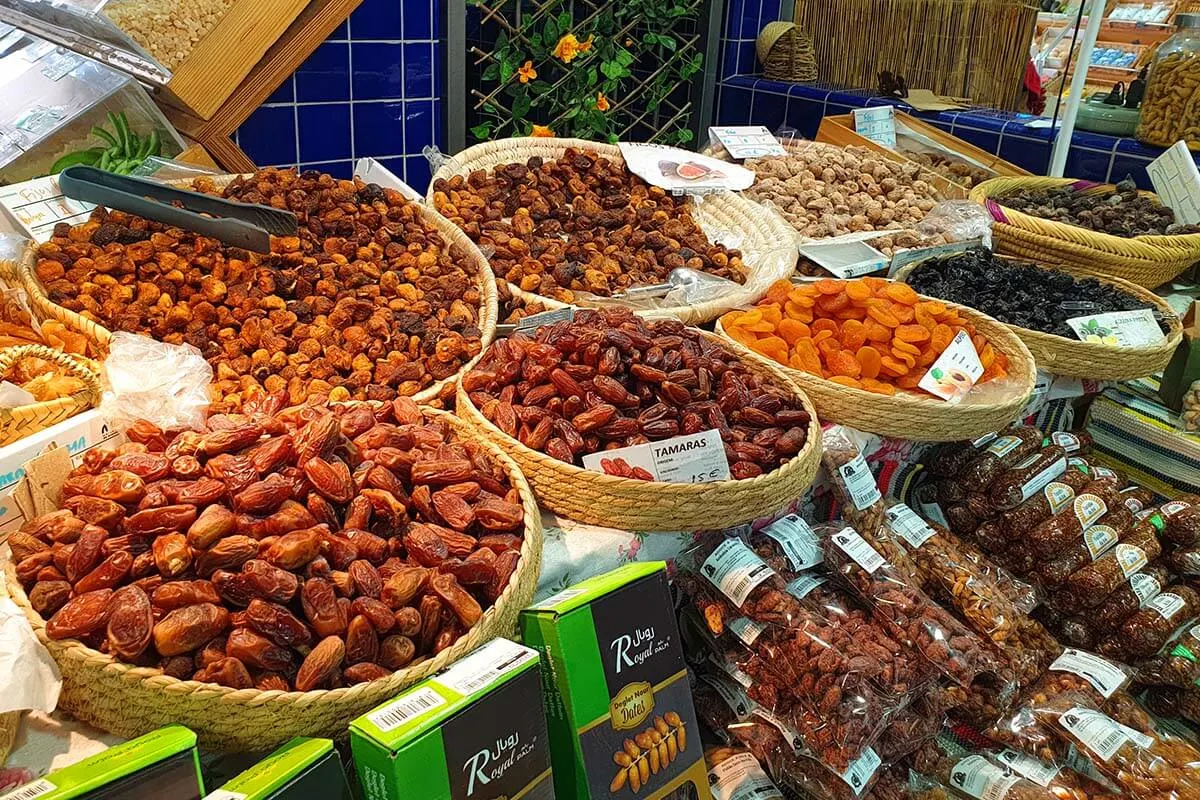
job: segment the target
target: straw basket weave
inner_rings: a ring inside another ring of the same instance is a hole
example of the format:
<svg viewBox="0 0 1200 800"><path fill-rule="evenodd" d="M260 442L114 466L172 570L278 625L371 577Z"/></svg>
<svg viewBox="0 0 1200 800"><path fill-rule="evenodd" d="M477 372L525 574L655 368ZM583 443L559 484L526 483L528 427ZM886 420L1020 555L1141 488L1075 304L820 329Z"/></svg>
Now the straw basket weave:
<svg viewBox="0 0 1200 800"><path fill-rule="evenodd" d="M456 226L427 206L417 204L419 212L425 221L441 235L446 244L458 252L458 260L467 262L475 268L481 297L479 328L482 342L480 354L487 349L494 336L498 313L498 302L495 280L487 261L474 243ZM22 253L19 262L11 267L26 290L36 311L45 316L59 320L73 330L81 332L97 343L105 353L112 334L107 328L51 301L36 276L37 245L31 242ZM457 373L434 383L413 396L418 403L426 403L450 391L461 373L471 368L480 356L476 356ZM222 188L238 176L228 175L215 178L214 182L218 188ZM173 182L184 188L190 188L186 182ZM0 275L5 267L0 266Z"/></svg>
<svg viewBox="0 0 1200 800"><path fill-rule="evenodd" d="M101 382L96 363L81 356L65 353L45 345L21 345L0 349L0 376L19 360L25 358L38 358L52 363L65 373L81 380L84 387L69 395L51 400L8 408L0 408L0 445L6 445L63 421L98 404L102 393Z"/></svg>
<svg viewBox="0 0 1200 800"><path fill-rule="evenodd" d="M1038 367L1053 374L1087 379L1123 381L1145 376L1164 370L1182 337L1182 325L1177 315L1163 299L1142 287L1116 277L1094 275L1070 266L1042 267L1057 270L1079 277L1091 277L1138 299L1161 313L1169 328L1162 343L1138 347L1122 347L1076 340L1014 325L1005 325L1022 340L1033 356ZM904 281L921 262L907 265L893 277Z"/></svg>
<svg viewBox="0 0 1200 800"><path fill-rule="evenodd" d="M968 400L957 404L951 404L937 398L902 392L889 396L842 385L790 367L785 367L739 343L727 334L719 320L716 329L726 345L747 357L753 357L772 364L799 385L813 400L822 421L839 423L882 436L918 441L939 442L971 439L1000 429L1016 420L1034 388L1036 369L1032 355L1016 334L994 319L967 307L945 303L974 325L977 332L987 338L993 347L1007 355L1010 363L1007 388L993 399L989 395L988 402ZM991 391L995 388L984 384L979 391Z"/></svg>
<svg viewBox="0 0 1200 800"><path fill-rule="evenodd" d="M51 640L46 634L44 620L32 609L9 559L4 565L9 592L28 617L40 642L46 646L62 672L63 684L59 707L90 724L120 736L135 737L169 723L183 724L197 733L201 747L230 751L267 751L295 736L344 737L351 720L395 696L401 690L429 676L493 638L512 635L519 611L531 601L539 578L542 548L540 515L531 490L512 459L452 414L425 408L427 416L447 422L460 438L479 441L505 470L510 481L521 493L525 522L525 532L520 561L504 593L469 632L449 648L427 660L382 679L338 689L300 692L237 690L213 684L178 680L164 675L159 669L129 666L73 640Z"/></svg>
<svg viewBox="0 0 1200 800"><path fill-rule="evenodd" d="M726 192L707 196L690 208L693 217L705 232L732 231L742 237L736 247L743 251L743 259L752 275L758 267L750 253L767 251L785 253L791 257L790 267L762 283L763 294L773 279L785 277L793 271L796 256L794 231L778 214L766 212L761 206L735 193ZM618 146L580 139L525 137L485 142L468 148L444 163L433 176L427 195L428 205L434 207L435 182L458 175L465 176L476 170L490 170L501 165L517 162L523 163L534 156L549 160L561 157L568 148L591 150L617 163L625 163ZM710 321L737 305L728 298L717 299L683 306L660 308L638 313L651 318L675 318L689 325ZM524 291L510 283L513 295L526 301L543 303L547 308L560 308L564 303ZM577 305L596 306L594 302L579 300Z"/></svg>
<svg viewBox="0 0 1200 800"><path fill-rule="evenodd" d="M766 25L757 37L756 50L758 58L763 67L764 78L797 83L816 81L818 74L812 40L809 35L792 22L776 21Z"/></svg>
<svg viewBox="0 0 1200 800"><path fill-rule="evenodd" d="M999 252L1023 257L1054 265L1069 265L1091 275L1113 276L1152 289L1171 280L1200 259L1200 234L1172 235L1145 235L1128 238L1092 231L1075 225L1043 219L1003 206L1003 196L1018 190L1045 190L1076 185L1081 192L1109 192L1114 186L1093 184L1066 179L1035 177L1003 177L985 181L972 189L969 196L972 201L985 204L994 220L991 234Z"/></svg>
<svg viewBox="0 0 1200 800"><path fill-rule="evenodd" d="M813 405L797 385L774 364L760 358L741 358L751 372L765 376L800 400L812 418L804 448L780 468L752 479L719 481L699 484L670 483L618 477L574 466L532 449L504 433L479 411L459 382L457 413L482 435L501 447L516 461L531 484L540 503L555 512L581 522L630 531L653 532L702 530L726 528L763 517L796 501L811 484L820 462L820 428ZM728 343L705 331L703 336L724 346Z"/></svg>

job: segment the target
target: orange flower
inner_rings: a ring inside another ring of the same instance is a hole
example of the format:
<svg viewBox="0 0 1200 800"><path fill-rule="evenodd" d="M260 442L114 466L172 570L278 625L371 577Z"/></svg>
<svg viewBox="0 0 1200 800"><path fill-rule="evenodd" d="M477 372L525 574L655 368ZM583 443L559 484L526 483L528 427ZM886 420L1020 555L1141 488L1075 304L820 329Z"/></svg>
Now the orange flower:
<svg viewBox="0 0 1200 800"><path fill-rule="evenodd" d="M545 126L534 124L531 131L530 136L535 137L554 137L555 135L554 131L547 126Z"/></svg>
<svg viewBox="0 0 1200 800"><path fill-rule="evenodd" d="M531 60L527 60L518 70L519 82L523 84L535 79L538 77L538 73L533 67Z"/></svg>
<svg viewBox="0 0 1200 800"><path fill-rule="evenodd" d="M553 56L558 58L568 64L576 57L591 50L593 38L591 36L585 41L581 43L573 33L567 33L559 39L552 53Z"/></svg>
<svg viewBox="0 0 1200 800"><path fill-rule="evenodd" d="M596 101L596 108L598 111L605 112L609 110L611 106L609 101L603 93L598 91Z"/></svg>

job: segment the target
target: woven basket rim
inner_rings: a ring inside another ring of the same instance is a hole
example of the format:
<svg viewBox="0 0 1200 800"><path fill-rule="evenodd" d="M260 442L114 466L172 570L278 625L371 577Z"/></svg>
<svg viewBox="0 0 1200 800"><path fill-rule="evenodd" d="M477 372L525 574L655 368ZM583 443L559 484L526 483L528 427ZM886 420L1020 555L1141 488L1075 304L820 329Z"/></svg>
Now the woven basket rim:
<svg viewBox="0 0 1200 800"><path fill-rule="evenodd" d="M466 407L474 420L486 428L488 434L532 461L548 463L554 469L576 478L585 478L597 485L660 492L693 494L700 485L707 493L733 486L746 487L776 479L780 476L801 468L812 451L820 447L820 425L815 406L799 384L772 362L766 361L765 366L771 368L772 378L801 402L810 419L804 447L779 468L749 479L717 481L700 484L691 484L642 480L613 476L567 463L530 448L515 438L509 436L486 418L470 398L460 380L456 398L460 407ZM741 360L745 360L744 354L730 348L727 340L707 331L698 330L710 341L726 349Z"/></svg>
<svg viewBox="0 0 1200 800"><path fill-rule="evenodd" d="M494 443L474 434L470 425L451 412L422 405L422 413L448 422L457 436L473 439L486 446L491 456L505 469L511 484L520 491L525 519L525 528L519 562L501 596L487 610L476 624L450 647L428 659L396 671L384 678L335 689L313 690L309 692L229 688L219 684L177 679L164 674L161 669L129 665L83 644L76 639L49 640L45 632L46 621L30 606L28 597L15 572L15 565L10 557L3 562L9 595L24 612L40 641L49 647L56 660L66 659L107 663L95 669L114 671L140 683L151 682L155 691L172 694L206 693L216 700L259 706L269 703L290 704L334 703L394 683L398 691L412 683L405 679L411 675L430 675L499 634L490 628L502 605L508 601L519 583L528 578L528 569L540 575L542 535L540 514L531 488L513 459Z"/></svg>
<svg viewBox="0 0 1200 800"><path fill-rule="evenodd" d="M80 406L80 412L101 402L102 384L97 363L83 356L67 353L39 343L0 348L0 376L16 362L24 358L37 358L51 362L85 383L84 387L66 396L4 409L5 414L14 417L36 413L40 409L65 403Z"/></svg>

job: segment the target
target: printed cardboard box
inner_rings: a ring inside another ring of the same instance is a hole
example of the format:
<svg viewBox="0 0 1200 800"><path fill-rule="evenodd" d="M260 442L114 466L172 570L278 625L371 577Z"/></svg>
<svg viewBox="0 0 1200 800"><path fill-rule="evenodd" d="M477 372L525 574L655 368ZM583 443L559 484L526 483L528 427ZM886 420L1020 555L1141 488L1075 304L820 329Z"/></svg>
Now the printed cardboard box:
<svg viewBox="0 0 1200 800"><path fill-rule="evenodd" d="M351 723L351 750L365 800L498 800L554 800L547 726L541 703L538 652L504 639L491 641L442 671Z"/></svg>
<svg viewBox="0 0 1200 800"><path fill-rule="evenodd" d="M521 628L524 641L541 652L544 660L544 698L549 722L557 800L596 800L606 798L661 800L711 800L680 637L662 561L630 564L567 589L522 612Z"/></svg>
<svg viewBox="0 0 1200 800"><path fill-rule="evenodd" d="M207 796L206 800L327 800L350 800L350 792L338 753L329 739L297 737L227 782L220 788Z"/></svg>

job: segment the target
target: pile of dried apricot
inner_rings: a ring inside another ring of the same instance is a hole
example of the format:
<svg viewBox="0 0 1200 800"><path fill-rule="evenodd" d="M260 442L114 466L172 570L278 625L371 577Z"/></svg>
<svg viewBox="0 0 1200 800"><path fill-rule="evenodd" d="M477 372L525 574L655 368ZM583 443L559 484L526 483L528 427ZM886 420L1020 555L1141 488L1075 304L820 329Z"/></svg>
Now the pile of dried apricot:
<svg viewBox="0 0 1200 800"><path fill-rule="evenodd" d="M910 286L874 277L850 280L825 279L797 286L784 279L773 284L763 299L752 310L728 312L721 320L725 332L739 343L782 364L844 385L887 395L894 395L898 389L917 392L920 379L962 329L970 335L985 370L978 383L1006 376L1008 358L977 332L972 324L942 302L922 298Z"/></svg>

